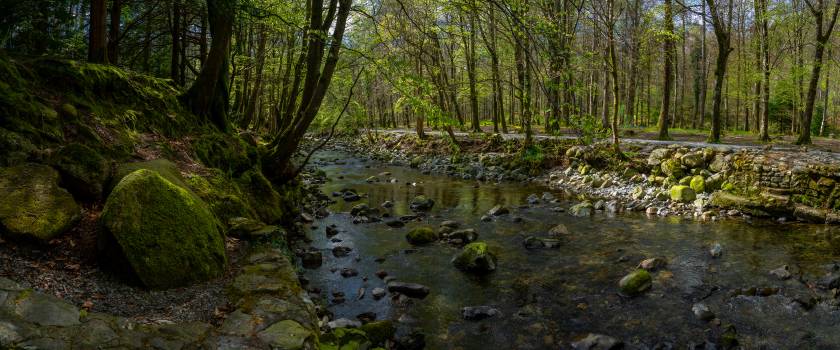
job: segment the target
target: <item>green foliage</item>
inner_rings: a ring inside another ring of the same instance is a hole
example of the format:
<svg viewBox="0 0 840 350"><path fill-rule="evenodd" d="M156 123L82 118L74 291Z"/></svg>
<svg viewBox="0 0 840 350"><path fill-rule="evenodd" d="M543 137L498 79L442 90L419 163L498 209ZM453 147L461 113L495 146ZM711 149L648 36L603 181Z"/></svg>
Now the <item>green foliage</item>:
<svg viewBox="0 0 840 350"><path fill-rule="evenodd" d="M586 114L575 114L570 117L571 125L569 126L577 132L579 142L584 145L588 145L592 143L594 139L603 135L602 127L600 121L592 115Z"/></svg>

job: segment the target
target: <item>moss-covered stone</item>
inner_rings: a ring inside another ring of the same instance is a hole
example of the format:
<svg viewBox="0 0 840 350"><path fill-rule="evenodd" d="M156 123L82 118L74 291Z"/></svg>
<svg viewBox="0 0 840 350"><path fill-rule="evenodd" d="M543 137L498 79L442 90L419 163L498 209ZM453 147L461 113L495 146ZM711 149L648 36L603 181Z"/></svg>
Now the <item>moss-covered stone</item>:
<svg viewBox="0 0 840 350"><path fill-rule="evenodd" d="M650 273L643 269L639 269L622 278L619 283L619 287L624 294L631 296L636 296L651 288L652 279Z"/></svg>
<svg viewBox="0 0 840 350"><path fill-rule="evenodd" d="M406 238L408 242L414 245L419 245L431 243L435 241L439 238L438 235L433 228L429 227L419 227L411 229L406 235Z"/></svg>
<svg viewBox="0 0 840 350"><path fill-rule="evenodd" d="M696 194L692 188L688 186L682 185L677 185L670 188L670 196L671 200L679 202L686 203L690 202L696 199Z"/></svg>
<svg viewBox="0 0 840 350"><path fill-rule="evenodd" d="M695 176L691 178L690 185L691 189L695 192L698 193L702 193L706 191L706 182L703 176L701 175L695 175Z"/></svg>
<svg viewBox="0 0 840 350"><path fill-rule="evenodd" d="M683 176L683 172L680 161L676 159L667 159L661 163L661 170L667 177L677 179L681 178Z"/></svg>
<svg viewBox="0 0 840 350"><path fill-rule="evenodd" d="M119 251L141 282L150 288L171 288L209 279L220 275L226 263L223 238L217 228L215 219L203 203L183 188L174 184L152 170L141 169L124 177L109 196L102 213L103 245L111 258Z"/></svg>
<svg viewBox="0 0 840 350"><path fill-rule="evenodd" d="M300 196L299 189L295 183L288 183L285 188L276 189L264 175L258 169L253 169L245 172L236 180L248 203L262 221L271 224L293 217L296 210L295 204ZM278 190L283 191L283 193L278 192Z"/></svg>
<svg viewBox="0 0 840 350"><path fill-rule="evenodd" d="M123 178L129 174L141 169L151 170L157 173L168 181L185 189L190 189L190 188L185 181L176 165L172 162L166 159L162 158L148 161L124 163L119 165L113 175L109 184L109 190L114 188Z"/></svg>
<svg viewBox="0 0 840 350"><path fill-rule="evenodd" d="M239 174L253 168L256 163L258 158L257 149L241 138L237 135L230 134L210 133L206 133L197 139L192 145L198 159L207 166L220 169L235 174Z"/></svg>
<svg viewBox="0 0 840 350"><path fill-rule="evenodd" d="M69 192L58 186L59 176L58 172L46 165L33 164L27 164L19 166L6 168L0 168L0 232L7 237L21 239L28 239L46 242L65 231L80 218L81 213L80 209Z"/></svg>
<svg viewBox="0 0 840 350"><path fill-rule="evenodd" d="M370 322L361 326L360 330L364 332L373 345L384 345L386 341L392 339L396 333L396 328L393 322L389 320L382 320L380 321Z"/></svg>
<svg viewBox="0 0 840 350"><path fill-rule="evenodd" d="M497 260L495 254L489 251L486 243L482 242L472 242L474 243L467 244L452 260L453 265L462 270L470 272L483 273L494 271L496 268Z"/></svg>
<svg viewBox="0 0 840 350"><path fill-rule="evenodd" d="M239 217L250 218L257 218L258 216L256 212L246 200L246 194L242 191L238 182L219 169L209 169L209 174L205 175L195 175L187 177L187 182L192 190L206 203L217 218L223 223L230 223L231 219Z"/></svg>
<svg viewBox="0 0 840 350"><path fill-rule="evenodd" d="M74 143L63 148L56 154L54 162L55 167L59 170L62 176L62 182L65 187L78 198L85 200L94 200L100 198L103 193L103 189L108 178L110 170L108 162L95 150L82 144Z"/></svg>

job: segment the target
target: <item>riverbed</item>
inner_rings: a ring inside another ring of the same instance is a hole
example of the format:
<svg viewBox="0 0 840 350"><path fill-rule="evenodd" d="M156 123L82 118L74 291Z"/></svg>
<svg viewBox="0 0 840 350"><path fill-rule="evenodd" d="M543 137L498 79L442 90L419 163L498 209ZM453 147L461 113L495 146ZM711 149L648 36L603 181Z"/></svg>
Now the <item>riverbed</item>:
<svg viewBox="0 0 840 350"><path fill-rule="evenodd" d="M413 330L424 333L428 349L561 349L593 332L616 338L632 348L665 348L718 343L724 330L736 331L739 344L747 348L840 348L840 333L836 332L840 311L831 292L814 287L819 279L838 268L833 263L840 254L840 229L827 226L740 218L706 222L687 217L650 217L634 212L612 214L597 210L591 217L574 217L566 211L576 201L551 192L558 199L529 204L526 198L533 193L542 198L547 189L536 184L475 182L381 163L338 151L322 151L313 158L313 166L326 172L329 181L320 189L327 195L350 188L363 195L360 201L347 202L338 196L328 209L332 214L315 222L308 232L312 246L323 252L324 265L303 271L311 290L316 287L335 318L355 319L361 313L374 313L377 319L397 320L401 334ZM459 221L461 228L473 228L498 256L498 270L480 277L457 270L449 261L461 248L443 243L412 247L404 237L412 227L427 226L436 227L445 220ZM418 194L435 200L435 206L421 218L395 229L382 222L354 224L349 210L361 202L393 218L414 214L407 203ZM652 288L638 297L619 294L618 282L645 258L662 257L668 265L652 273ZM383 271L400 281L427 285L432 292L424 299L393 298L389 295L376 301L370 294L374 287L387 288L376 272ZM522 242L529 236L546 237L549 230L560 223L569 228L559 247L552 249L526 249ZM492 305L501 314L479 321L465 321L460 312L464 306ZM479 219L497 204L510 208L511 212L486 222ZM716 316L710 321L698 318L691 308L701 302ZM787 264L793 277L783 280L768 272ZM331 253L335 246L352 247L349 256L337 257ZM358 276L343 277L342 268L357 269ZM708 250L717 243L723 250L716 258ZM331 224L340 232L331 238L324 232ZM333 292L344 293L344 302L336 302ZM389 209L379 207L386 200L395 204ZM380 181L367 182L372 175Z"/></svg>

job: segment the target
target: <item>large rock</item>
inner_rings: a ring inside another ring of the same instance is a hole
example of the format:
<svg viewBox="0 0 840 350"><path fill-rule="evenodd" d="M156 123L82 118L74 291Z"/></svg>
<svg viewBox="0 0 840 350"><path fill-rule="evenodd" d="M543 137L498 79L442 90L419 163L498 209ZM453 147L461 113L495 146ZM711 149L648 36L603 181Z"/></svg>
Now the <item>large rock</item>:
<svg viewBox="0 0 840 350"><path fill-rule="evenodd" d="M485 242L474 242L469 244L468 244L452 259L452 263L459 269L470 272L484 273L494 271L496 268L497 260L495 255L489 251Z"/></svg>
<svg viewBox="0 0 840 350"><path fill-rule="evenodd" d="M84 145L75 143L62 148L56 155L54 165L58 169L62 176L62 184L78 198L93 200L100 198L103 193L104 186L108 178L110 169L106 160L96 151Z"/></svg>
<svg viewBox="0 0 840 350"><path fill-rule="evenodd" d="M33 240L44 242L48 241L65 231L81 217L80 209L69 192L58 186L59 173L48 166L36 164L27 164L19 166L6 168L0 168L0 234L16 239Z"/></svg>
<svg viewBox="0 0 840 350"><path fill-rule="evenodd" d="M696 175L691 178L689 185L694 192L698 193L702 193L706 191L706 183L704 177L701 175Z"/></svg>
<svg viewBox="0 0 840 350"><path fill-rule="evenodd" d="M427 227L418 227L413 229L406 234L406 238L408 242L414 245L418 245L427 244L436 241L438 238L438 236L434 229Z"/></svg>
<svg viewBox="0 0 840 350"><path fill-rule="evenodd" d="M569 214L579 217L584 217L592 215L593 210L593 206L591 202L586 201L575 205L569 208Z"/></svg>
<svg viewBox="0 0 840 350"><path fill-rule="evenodd" d="M682 185L678 185L674 186L670 189L670 198L674 201L683 203L687 203L696 200L696 194L692 188L688 186Z"/></svg>
<svg viewBox="0 0 840 350"><path fill-rule="evenodd" d="M101 218L103 233L100 246L108 258L116 260L117 264L126 263L144 285L154 288L171 288L209 279L221 274L226 263L223 239L210 212L204 203L184 189L170 182L154 171L142 169L125 176L107 199Z"/></svg>
<svg viewBox="0 0 840 350"><path fill-rule="evenodd" d="M699 151L698 152L694 152L683 155L680 160L682 165L686 168L690 169L701 168L705 167L705 158L703 152Z"/></svg>
<svg viewBox="0 0 840 350"><path fill-rule="evenodd" d="M675 159L669 159L661 162L661 169L663 173L668 177L679 179L683 176L683 172L680 161Z"/></svg>
<svg viewBox="0 0 840 350"><path fill-rule="evenodd" d="M422 195L417 195L410 203L410 209L417 211L427 211L431 209L434 205L435 201Z"/></svg>

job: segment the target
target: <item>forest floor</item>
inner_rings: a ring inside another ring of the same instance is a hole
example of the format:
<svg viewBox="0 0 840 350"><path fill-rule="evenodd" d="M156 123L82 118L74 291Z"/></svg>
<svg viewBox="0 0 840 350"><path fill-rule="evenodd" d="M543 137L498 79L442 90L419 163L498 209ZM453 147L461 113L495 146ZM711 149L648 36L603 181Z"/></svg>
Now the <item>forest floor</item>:
<svg viewBox="0 0 840 350"><path fill-rule="evenodd" d="M768 147L767 143L760 142L756 135L750 134L737 133L723 136L720 144L706 143L707 135L705 131L680 129L670 131L671 140L664 141L656 139L658 134L647 129L637 128L623 129L623 135L620 142L654 144L678 144L690 147L707 147L724 145L733 148L747 148L758 149ZM808 149L840 154L840 140L826 137L812 137L813 144ZM796 137L792 135L771 135L773 140L770 144L774 150L790 150L801 151L803 147L794 144ZM556 140L567 139L575 139L579 136L570 129L564 129L558 134L546 134L538 131L533 135L537 139L552 139ZM415 133L414 129L397 128L399 129L376 129L373 131L402 134ZM500 134L506 139L520 139L525 137L524 133L518 132ZM443 135L444 131L427 129L426 133L433 135ZM455 131L455 135L459 137L468 137L472 133ZM492 133L492 127L483 127L483 132Z"/></svg>

